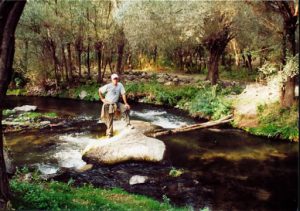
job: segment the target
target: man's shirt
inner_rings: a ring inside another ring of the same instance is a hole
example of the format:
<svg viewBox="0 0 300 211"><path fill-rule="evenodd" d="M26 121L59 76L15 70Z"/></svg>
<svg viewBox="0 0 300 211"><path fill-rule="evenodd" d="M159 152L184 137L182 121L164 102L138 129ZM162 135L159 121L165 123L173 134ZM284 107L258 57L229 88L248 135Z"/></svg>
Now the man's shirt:
<svg viewBox="0 0 300 211"><path fill-rule="evenodd" d="M106 92L105 99L108 101L112 103L114 103L118 102L121 93L121 95L124 95L125 93L125 89L123 85L119 82L118 82L116 86L112 83L107 84L99 88L99 91L103 94L105 94Z"/></svg>

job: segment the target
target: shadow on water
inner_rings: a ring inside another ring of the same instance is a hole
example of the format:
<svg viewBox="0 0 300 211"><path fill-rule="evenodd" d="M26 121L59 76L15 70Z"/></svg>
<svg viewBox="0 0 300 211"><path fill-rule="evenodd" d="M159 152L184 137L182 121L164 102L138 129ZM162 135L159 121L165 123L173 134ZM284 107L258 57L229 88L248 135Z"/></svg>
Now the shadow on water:
<svg viewBox="0 0 300 211"><path fill-rule="evenodd" d="M198 130L191 132L161 137L167 147L165 158L161 163L156 164L141 162L129 162L111 166L94 165L93 169L80 173L72 170L74 166L83 165L79 152L84 147L84 143L66 143L60 139L60 133L45 134L41 133L21 134L6 134L6 144L12 149L13 161L19 166L27 164L42 164L43 168L52 172L54 168L65 167L70 169L54 178L63 181L67 181L71 178L75 179L75 184L80 185L90 183L97 187L111 188L116 187L121 187L130 192L147 195L160 200L168 198L175 204L181 206L190 206L196 209L208 208L214 210L296 210L298 195L297 189L298 185L297 177L298 161L298 143L293 143L253 136L240 130L229 128L214 128ZM11 97L6 105L7 109L18 105L31 104L37 105L40 110L51 111L57 111L77 116L81 115L88 118L97 119L99 115L99 103L95 103L61 99L45 98ZM166 128L178 127L184 124L190 124L196 121L181 113L177 115L176 110L141 104L133 105L132 118L151 122ZM70 133L62 135L86 138L87 137L99 137L99 131L86 127L79 126L81 133ZM129 179L134 175L141 175L148 176L148 181L143 184L129 185ZM175 169L184 173L177 177L170 175L170 171Z"/></svg>
<svg viewBox="0 0 300 211"><path fill-rule="evenodd" d="M253 209L258 210L296 210L298 196L297 194L298 144L294 143L288 143L277 140L271 140L264 138L256 137L235 129L227 129L223 130L215 129L205 129L197 131L165 137L163 139L167 146L168 151L168 155L173 165L179 168L187 169L189 175L195 174L197 179L203 184L202 188L206 187L211 190L212 195L206 200L210 203L210 207L217 210L221 209L230 210L232 209L245 210Z"/></svg>

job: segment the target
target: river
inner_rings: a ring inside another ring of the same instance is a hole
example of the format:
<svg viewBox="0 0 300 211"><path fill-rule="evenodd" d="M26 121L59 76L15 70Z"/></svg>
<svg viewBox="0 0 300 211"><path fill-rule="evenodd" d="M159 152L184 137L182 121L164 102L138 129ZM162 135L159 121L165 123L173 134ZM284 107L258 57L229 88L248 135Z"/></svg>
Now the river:
<svg viewBox="0 0 300 211"><path fill-rule="evenodd" d="M162 137L167 149L164 161L158 164L139 162L131 162L110 166L95 166L90 170L81 173L75 170L85 166L86 162L81 159L81 151L89 144L91 139L103 138L104 133L81 126L78 132L61 133L60 131L54 131L50 133L9 133L5 134L5 145L10 149L13 163L17 166L30 166L38 169L44 174L54 174L63 169L63 173L54 178L58 180L66 181L73 177L77 186L88 182L95 186L108 188L115 187L120 187L130 192L148 195L159 200L168 199L177 206L187 206L195 209L224 210L296 210L298 199L297 191L298 183L297 177L298 161L298 143L294 143L250 135L243 131L226 126L199 130L191 132ZM37 105L39 112L55 112L61 115L70 115L81 120L97 120L100 113L100 104L96 102L87 102L75 100L37 97L17 97L9 96L4 108L10 108L23 105ZM131 119L147 121L164 128L176 128L186 124L192 124L197 121L179 110L144 104L132 104ZM150 177L148 183L130 186L127 182L132 175L144 175ZM168 175L174 169L184 173L177 177Z"/></svg>

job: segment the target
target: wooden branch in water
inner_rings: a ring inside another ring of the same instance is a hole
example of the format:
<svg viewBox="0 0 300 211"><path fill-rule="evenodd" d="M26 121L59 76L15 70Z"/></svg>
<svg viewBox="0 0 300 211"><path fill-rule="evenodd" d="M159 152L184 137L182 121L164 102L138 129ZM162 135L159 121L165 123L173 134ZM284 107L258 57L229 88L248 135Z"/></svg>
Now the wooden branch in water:
<svg viewBox="0 0 300 211"><path fill-rule="evenodd" d="M174 134L182 132L186 132L198 129L206 128L210 127L227 123L233 120L232 115L228 115L228 116L222 118L218 120L205 122L206 123L200 123L191 125L183 126L183 127L170 130L161 131L155 132L148 134L147 135L155 138L156 137L164 135Z"/></svg>

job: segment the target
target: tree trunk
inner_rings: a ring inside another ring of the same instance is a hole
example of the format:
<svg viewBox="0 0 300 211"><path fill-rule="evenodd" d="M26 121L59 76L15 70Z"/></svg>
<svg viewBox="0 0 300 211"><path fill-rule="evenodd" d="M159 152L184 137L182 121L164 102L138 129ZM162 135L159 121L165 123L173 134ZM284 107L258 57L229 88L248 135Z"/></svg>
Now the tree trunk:
<svg viewBox="0 0 300 211"><path fill-rule="evenodd" d="M56 47L54 42L50 37L49 43L50 41L49 45L50 43L50 49L52 57L54 67L54 71L55 75L56 86L58 85L60 78L59 80L58 70L59 68L58 67L59 63L56 55Z"/></svg>
<svg viewBox="0 0 300 211"><path fill-rule="evenodd" d="M64 45L62 43L61 47L62 59L63 63L62 61L65 71L65 79L68 83L69 81L68 67L67 63L66 58Z"/></svg>
<svg viewBox="0 0 300 211"><path fill-rule="evenodd" d="M282 64L285 65L286 63L287 46L286 39L286 35L284 31L282 39L282 57L281 61L282 59Z"/></svg>
<svg viewBox="0 0 300 211"><path fill-rule="evenodd" d="M79 78L82 78L81 60L81 56L83 48L82 43L82 37L80 36L78 36L75 42L75 47L77 54L77 62L79 74Z"/></svg>
<svg viewBox="0 0 300 211"><path fill-rule="evenodd" d="M248 68L248 66L244 53L243 49L242 51L241 49L240 53L242 57L243 62L243 66Z"/></svg>
<svg viewBox="0 0 300 211"><path fill-rule="evenodd" d="M221 65L224 66L225 66L225 52L224 52L221 57Z"/></svg>
<svg viewBox="0 0 300 211"><path fill-rule="evenodd" d="M102 61L102 46L103 46L102 42L97 42L95 45L95 47L97 58L98 73L97 77L97 81L98 83L102 82L101 69L102 63L101 65Z"/></svg>
<svg viewBox="0 0 300 211"><path fill-rule="evenodd" d="M78 65L79 71L79 78L82 78L81 61L81 50L78 49L77 52Z"/></svg>
<svg viewBox="0 0 300 211"><path fill-rule="evenodd" d="M153 58L154 64L156 64L157 56L157 45L155 45L154 49L154 53Z"/></svg>
<svg viewBox="0 0 300 211"><path fill-rule="evenodd" d="M102 77L102 81L105 76L106 69L107 65L107 59L103 68Z"/></svg>
<svg viewBox="0 0 300 211"><path fill-rule="evenodd" d="M183 54L182 49L180 49L178 54L179 58L179 62L180 70L182 71L184 68Z"/></svg>
<svg viewBox="0 0 300 211"><path fill-rule="evenodd" d="M294 96L295 98L295 93L296 77L288 77L287 81L284 86L281 90L280 102L281 106L285 108L290 107L292 106L295 101Z"/></svg>
<svg viewBox="0 0 300 211"><path fill-rule="evenodd" d="M287 81L284 85L281 90L280 101L281 106L285 108L287 107L291 107L295 101L295 92L296 80L296 76L292 77L288 77ZM283 35L283 57L283 64L287 63L286 62L286 48L287 50L286 40L290 41L289 42L289 49L293 56L297 55L296 54L296 44L295 35L296 25L288 25L288 23L285 23L285 31Z"/></svg>
<svg viewBox="0 0 300 211"><path fill-rule="evenodd" d="M220 54L217 52L213 52L215 51L211 52L210 53L208 64L208 72L207 79L210 81L211 85L215 85L217 82L219 78L218 67L219 60L220 58Z"/></svg>
<svg viewBox="0 0 300 211"><path fill-rule="evenodd" d="M232 56L233 55L229 54L229 59L227 63L228 70L231 70L232 60Z"/></svg>
<svg viewBox="0 0 300 211"><path fill-rule="evenodd" d="M117 61L116 72L119 74L123 73L122 72L122 62L124 50L124 47L125 45L123 41L120 41L122 42L118 44L118 56Z"/></svg>
<svg viewBox="0 0 300 211"><path fill-rule="evenodd" d="M235 39L233 39L231 43L232 45L232 47L234 51L235 64L238 68L240 66L240 62L239 51L238 45Z"/></svg>
<svg viewBox="0 0 300 211"><path fill-rule="evenodd" d="M7 89L10 82L13 70L12 68L14 55L15 45L15 30L19 20L24 8L26 1L8 1L0 0L0 56L0 210L5 210L7 207L7 203L9 200L10 195L9 184L6 169L3 150L3 136L2 119L3 103L5 99Z"/></svg>
<svg viewBox="0 0 300 211"><path fill-rule="evenodd" d="M90 38L88 38L88 42L87 53L87 79L91 79L90 70Z"/></svg>
<svg viewBox="0 0 300 211"><path fill-rule="evenodd" d="M73 77L73 73L72 68L73 70L72 58L71 47L71 43L68 43L67 45L68 59L67 61L69 73L68 76L69 74L69 80L71 80L72 82Z"/></svg>
<svg viewBox="0 0 300 211"><path fill-rule="evenodd" d="M246 57L247 55L247 65L250 72L254 71L253 70L252 63L252 56L250 52L247 52Z"/></svg>

